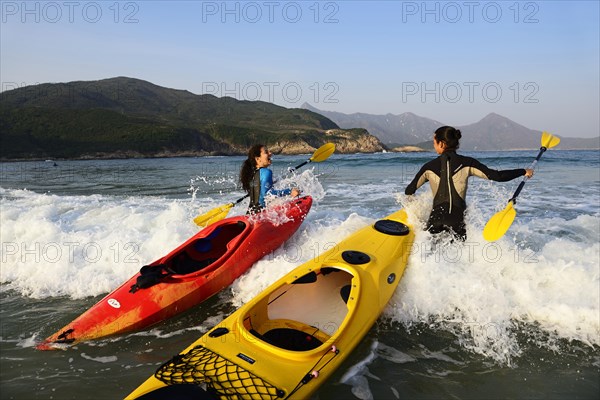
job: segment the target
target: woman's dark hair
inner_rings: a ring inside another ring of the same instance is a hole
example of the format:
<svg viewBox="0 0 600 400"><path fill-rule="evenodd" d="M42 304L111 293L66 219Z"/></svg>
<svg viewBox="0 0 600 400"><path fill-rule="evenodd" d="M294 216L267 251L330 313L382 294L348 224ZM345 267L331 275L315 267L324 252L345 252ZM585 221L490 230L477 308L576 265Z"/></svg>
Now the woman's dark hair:
<svg viewBox="0 0 600 400"><path fill-rule="evenodd" d="M255 157L260 157L262 148L265 147L263 144L255 144L249 149L248 154L248 158L244 161L240 170L240 175L239 179L242 186L244 190L249 194L251 190L251 182L255 172L256 168L256 162Z"/></svg>
<svg viewBox="0 0 600 400"><path fill-rule="evenodd" d="M439 142L444 142L446 147L445 146L445 151L451 151L455 150L459 148L459 141L461 137L461 131L450 126L442 126L435 131L435 139Z"/></svg>

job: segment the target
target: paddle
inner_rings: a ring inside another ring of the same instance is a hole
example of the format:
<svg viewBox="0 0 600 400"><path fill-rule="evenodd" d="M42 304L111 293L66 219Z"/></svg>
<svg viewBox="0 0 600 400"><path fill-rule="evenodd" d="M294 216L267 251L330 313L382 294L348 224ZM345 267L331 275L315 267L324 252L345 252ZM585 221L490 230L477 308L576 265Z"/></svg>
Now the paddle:
<svg viewBox="0 0 600 400"><path fill-rule="evenodd" d="M246 195L231 203L217 207L205 213L194 218L194 222L199 226L205 227L226 217L230 209L248 197L250 196L247 193ZM333 153L335 149L335 145L332 143L327 143L316 150L311 157L294 168L289 169L289 172L292 172L311 162L321 162L329 158Z"/></svg>
<svg viewBox="0 0 600 400"><path fill-rule="evenodd" d="M521 182L504 210L500 211L490 218L484 228L483 235L484 239L488 241L496 241L504 235L510 227L516 216L516 211L513 206L516 204L516 199L523 188L526 182L529 178L526 175ZM546 132L542 132L541 147L537 156L528 169L533 169L542 155L546 150L560 144L560 139Z"/></svg>

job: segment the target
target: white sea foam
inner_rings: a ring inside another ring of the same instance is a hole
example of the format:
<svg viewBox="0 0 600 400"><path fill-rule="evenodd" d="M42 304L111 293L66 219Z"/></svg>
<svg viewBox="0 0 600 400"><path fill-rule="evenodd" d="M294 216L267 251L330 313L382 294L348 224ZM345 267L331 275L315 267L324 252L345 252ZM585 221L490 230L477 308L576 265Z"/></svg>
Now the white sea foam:
<svg viewBox="0 0 600 400"><path fill-rule="evenodd" d="M539 219L534 223L538 227L515 226L514 231L494 243L485 242L481 236L482 226L472 222L482 220L476 207L471 207L467 220L468 240L464 243L451 242L449 237L433 246L429 233L418 232L405 275L385 312L386 316L410 328L419 324L450 330L455 333L464 347L504 364L509 364L522 350L517 340L518 330L527 325L534 326L548 333L551 338L537 344L542 346L552 344L552 338L580 341L591 346L600 346L600 311L599 220L598 216L582 215L573 220ZM427 218L422 206L426 201L406 204L413 222ZM530 229L539 233L526 241L515 241Z"/></svg>
<svg viewBox="0 0 600 400"><path fill-rule="evenodd" d="M376 349L377 349L378 344L376 340L371 346L369 354L365 358L354 365L341 377L340 382L346 384L353 386L351 390L356 397L362 400L366 400L373 399L373 396L369 387L368 380L366 379L366 375L370 375L368 369L368 365L372 363L377 357Z"/></svg>
<svg viewBox="0 0 600 400"><path fill-rule="evenodd" d="M116 361L119 359L115 356L95 357L90 356L85 353L81 353L81 357L88 360L97 362L102 363L111 363Z"/></svg>
<svg viewBox="0 0 600 400"><path fill-rule="evenodd" d="M2 190L1 213L2 268L0 272L0 282L26 296L37 298L65 295L74 298L98 295L112 290L131 276L143 265L152 262L195 233L197 229L189 217L192 211L188 202L156 198L85 196L62 196L35 193L24 190Z"/></svg>
<svg viewBox="0 0 600 400"><path fill-rule="evenodd" d="M413 197L398 196L398 208L405 207L416 232L416 238L405 274L383 317L398 322L410 329L422 324L453 332L463 347L503 364L508 364L523 351L517 337L522 327L533 326L547 333L540 346L552 346L550 338L579 341L593 347L600 346L600 216L596 214L581 214L571 218L554 213L544 216L541 211L533 218L520 215L505 236L495 243L487 243L481 237L482 226L496 210L489 207L492 200L501 208L506 199L506 191L498 191L498 200L470 198L467 219L468 240L465 244L441 240L434 246L429 234L421 231L431 207L431 192L423 190ZM125 281L143 265L151 262L168 252L198 231L192 220L197 214L236 198L239 194L231 193L217 201L212 197L177 200L156 197L78 196L62 196L10 189L0 189L2 260L0 283L28 297L66 296L79 298L107 293ZM319 202L343 203L345 199L362 204L359 196L351 196L357 186L336 187L337 196L332 200L315 177L312 169L278 182L280 188L294 184L316 199L306 222L286 244L259 262L230 287L231 300L236 307L244 304L293 268L317 256L358 229L374 221L372 215L352 212L340 207L320 207ZM229 215L243 214L246 206L235 207Z"/></svg>
<svg viewBox="0 0 600 400"><path fill-rule="evenodd" d="M87 196L62 196L51 194L40 194L29 190L0 189L1 262L0 279L1 283L27 297L42 298L53 296L68 296L75 299L108 293L128 279L144 265L150 263L163 256L196 233L199 229L191 220L196 216L228 201L220 198L220 203L214 199L178 200L156 197L136 197L91 195ZM283 186L293 183L318 201L324 197L324 190L309 168L301 174L294 174L277 184ZM231 212L229 216L245 213L246 207L242 205Z"/></svg>
<svg viewBox="0 0 600 400"><path fill-rule="evenodd" d="M372 399L373 395L371 392L367 378L368 377L378 381L382 381L379 377L371 373L368 368L370 364L374 362L377 358L381 358L396 364L403 364L417 361L415 358L394 348L375 340L371 345L369 354L364 358L348 369L340 379L340 382L352 386L351 390L354 395L360 399ZM395 391L396 398L399 397ZM390 388L393 392L394 388Z"/></svg>

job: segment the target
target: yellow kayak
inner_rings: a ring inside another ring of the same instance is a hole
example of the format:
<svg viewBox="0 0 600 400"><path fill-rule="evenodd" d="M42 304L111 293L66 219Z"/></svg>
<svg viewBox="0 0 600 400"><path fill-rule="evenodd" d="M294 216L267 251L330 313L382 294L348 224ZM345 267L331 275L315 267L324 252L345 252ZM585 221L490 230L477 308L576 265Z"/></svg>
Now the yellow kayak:
<svg viewBox="0 0 600 400"><path fill-rule="evenodd" d="M307 399L323 383L350 354L374 324L394 292L404 272L415 235L408 225L406 213L400 210L356 232L331 249L290 272L216 326L174 358L159 368L155 373L125 399L212 398L219 399Z"/></svg>

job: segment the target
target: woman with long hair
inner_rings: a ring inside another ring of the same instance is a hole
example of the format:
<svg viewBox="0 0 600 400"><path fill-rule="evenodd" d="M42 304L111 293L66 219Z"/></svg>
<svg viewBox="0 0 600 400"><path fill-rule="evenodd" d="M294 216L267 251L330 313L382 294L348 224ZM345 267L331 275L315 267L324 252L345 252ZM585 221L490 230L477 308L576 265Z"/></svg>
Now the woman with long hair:
<svg viewBox="0 0 600 400"><path fill-rule="evenodd" d="M435 131L433 139L434 149L439 156L433 160L426 163L405 190L405 194L413 195L420 186L429 181L434 196L432 210L428 220L426 229L434 234L446 231L452 233L461 240L466 240L466 232L464 218L466 207L465 200L469 175L501 182L509 181L524 175L528 177L533 176L533 169L492 170L474 158L463 156L456 153L462 134L459 130L449 126L442 126Z"/></svg>
<svg viewBox="0 0 600 400"><path fill-rule="evenodd" d="M273 182L272 171L268 168L272 163L272 154L264 144L255 144L249 149L247 158L243 163L240 172L240 181L244 190L249 194L250 198L248 213L255 213L260 211L265 208L265 199L267 195L281 196L290 195L295 197L300 194L299 190L295 188L291 189L277 190L273 189Z"/></svg>

